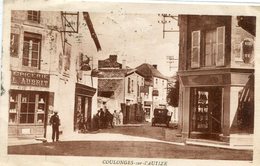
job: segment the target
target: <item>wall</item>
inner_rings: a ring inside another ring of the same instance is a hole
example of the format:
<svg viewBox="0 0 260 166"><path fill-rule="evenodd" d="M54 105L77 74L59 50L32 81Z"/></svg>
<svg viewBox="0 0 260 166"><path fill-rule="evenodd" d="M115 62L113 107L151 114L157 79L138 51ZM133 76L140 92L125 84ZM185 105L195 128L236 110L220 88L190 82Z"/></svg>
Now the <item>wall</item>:
<svg viewBox="0 0 260 166"><path fill-rule="evenodd" d="M233 16L232 19L231 42L231 67L234 68L240 68L253 69L254 67L254 52L253 50L253 55L249 63L245 63L243 62L242 53L242 43L244 39L250 39L253 41L255 41L255 37L251 34L242 28L243 27L238 26L238 22L237 18Z"/></svg>
<svg viewBox="0 0 260 166"><path fill-rule="evenodd" d="M11 70L15 70L50 74L50 84L49 88L34 87L28 86L21 87L13 86L10 88L25 90L33 90L54 92L54 110L57 110L61 119L61 129L64 135L69 135L73 130L73 125L75 98L75 85L77 81L78 62L77 61L80 53L86 54L89 48L85 46L85 41L90 37L85 34L89 33L87 28L81 26L77 34L66 35L67 41L71 46L71 52L69 61L70 67L66 72L64 66L66 58L63 54L63 49L62 44L64 44L61 39L61 33L54 30L57 29L61 30L61 12L41 12L40 19L40 24L27 21L27 11L12 11L11 21L12 19L11 28L11 32L19 34L18 57L11 57ZM30 32L40 34L42 35L41 46L41 69L24 66L22 66L23 43L24 37L24 32ZM90 78L91 71L84 74L81 82L79 83L92 87L97 88L97 78ZM97 92L92 99L92 115L96 113L97 107ZM81 13L80 15L80 26L84 20ZM81 35L80 42L78 36ZM47 131L48 135L51 131ZM49 125L47 130L50 130ZM95 63L93 66L97 66Z"/></svg>
<svg viewBox="0 0 260 166"><path fill-rule="evenodd" d="M140 97L141 96L140 91L140 86L144 86L144 78L138 74L134 72L135 73L130 74L125 77L125 100L130 100L134 103L138 103L137 98ZM128 80L130 77L130 89L134 90L129 93L128 92ZM132 85L131 81L133 80L133 87L131 87ZM139 88L139 96L138 95L138 88ZM137 85L138 82L139 86L139 87Z"/></svg>

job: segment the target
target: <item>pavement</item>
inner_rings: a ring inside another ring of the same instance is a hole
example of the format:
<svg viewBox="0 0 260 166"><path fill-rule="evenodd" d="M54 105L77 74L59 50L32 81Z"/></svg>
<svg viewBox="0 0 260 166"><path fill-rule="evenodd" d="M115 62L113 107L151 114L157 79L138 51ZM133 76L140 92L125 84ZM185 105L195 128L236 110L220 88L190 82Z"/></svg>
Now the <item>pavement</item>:
<svg viewBox="0 0 260 166"><path fill-rule="evenodd" d="M181 141L176 141L176 130L165 128L157 127L157 128L145 126L144 124L129 124L125 125L119 126L113 129L105 129L87 133L80 133L74 132L66 135L60 134L60 141L124 141L147 142L154 142L163 143L182 146L187 145L192 145L212 147L239 150L253 150L253 146L233 146L227 143L226 144L216 141L199 140L189 139ZM8 138L8 146L19 145L34 144L41 143L46 138ZM140 133L149 132L147 133L155 132L152 134L160 134L164 136L164 139L160 139L160 137L156 136L148 137ZM123 134L125 130L129 131L131 129L138 135L132 135L127 133ZM47 142L52 142L50 132L47 136ZM141 131L135 131L135 128ZM158 132L163 131L163 134ZM113 131L116 132L118 133L113 133Z"/></svg>
<svg viewBox="0 0 260 166"><path fill-rule="evenodd" d="M157 142L170 144L175 145L180 145L184 146L185 145L184 143L176 142L166 141L155 139L143 137L126 135L115 133L77 133L75 132L65 136L64 135L60 135L60 141L129 141L148 142ZM9 138L8 141L8 146L19 145L33 144L38 143L42 143L41 139L37 140L34 138L29 139L27 138ZM52 137L48 137L47 140L47 142L51 142L53 140L49 139Z"/></svg>

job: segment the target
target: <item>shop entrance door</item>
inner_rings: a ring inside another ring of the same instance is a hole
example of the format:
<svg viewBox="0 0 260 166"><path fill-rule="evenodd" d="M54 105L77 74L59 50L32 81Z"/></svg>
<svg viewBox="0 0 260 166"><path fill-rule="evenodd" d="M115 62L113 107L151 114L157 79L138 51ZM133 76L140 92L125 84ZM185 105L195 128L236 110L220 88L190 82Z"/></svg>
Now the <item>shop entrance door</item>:
<svg viewBox="0 0 260 166"><path fill-rule="evenodd" d="M219 139L219 135L221 132L221 123L222 101L222 88L218 87L206 87L204 88L192 88L191 91L191 128L190 137L193 138L201 138L218 140Z"/></svg>

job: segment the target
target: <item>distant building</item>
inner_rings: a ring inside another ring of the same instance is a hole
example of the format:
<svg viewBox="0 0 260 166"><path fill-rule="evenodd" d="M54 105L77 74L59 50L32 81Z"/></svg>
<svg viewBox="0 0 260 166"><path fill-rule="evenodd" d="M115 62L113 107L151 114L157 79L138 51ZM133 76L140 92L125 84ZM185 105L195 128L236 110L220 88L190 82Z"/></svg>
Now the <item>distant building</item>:
<svg viewBox="0 0 260 166"><path fill-rule="evenodd" d="M122 64L117 62L117 55L110 55L109 58L108 58L104 60L99 60L98 63L98 69L122 69Z"/></svg>
<svg viewBox="0 0 260 166"><path fill-rule="evenodd" d="M254 65L255 29L256 17L217 16L195 15L180 15L179 20L180 34L179 69L178 73L180 80L180 98L179 102L180 120L180 126L184 137L189 138L211 139L215 140L228 142L231 144L252 144L252 139L254 119Z"/></svg>
<svg viewBox="0 0 260 166"><path fill-rule="evenodd" d="M141 65L137 67L136 66L136 71L141 74L144 78L144 84L145 85L140 88L140 92L144 94L144 99L143 97L146 120L150 122L153 116L153 109L159 107L166 107L167 103L167 89L168 81L166 77L160 73L157 69L157 65L152 65L145 63Z"/></svg>
<svg viewBox="0 0 260 166"><path fill-rule="evenodd" d="M144 79L135 69L131 69L117 62L117 55L110 55L108 59L98 61L99 71L98 84L98 88L99 108L107 107L112 114L116 110L118 111L122 110L124 117L124 123L128 123L141 122L143 118L142 99L140 91L140 87L144 85Z"/></svg>
<svg viewBox="0 0 260 166"><path fill-rule="evenodd" d="M144 112L143 108L144 100L143 102L144 94L145 93L141 93L140 90L144 85L144 77L135 69L128 71L125 76L125 105L126 109L125 111L127 115L125 120L128 122L134 121L138 122L142 122L144 119Z"/></svg>

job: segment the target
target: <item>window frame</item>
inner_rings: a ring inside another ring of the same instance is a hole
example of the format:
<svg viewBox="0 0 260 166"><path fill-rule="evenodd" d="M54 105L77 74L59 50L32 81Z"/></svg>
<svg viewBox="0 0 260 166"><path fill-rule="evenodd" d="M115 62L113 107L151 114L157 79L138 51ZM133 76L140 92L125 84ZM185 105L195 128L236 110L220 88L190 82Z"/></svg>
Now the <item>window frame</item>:
<svg viewBox="0 0 260 166"><path fill-rule="evenodd" d="M24 66L32 68L36 68L40 69L41 65L41 52L42 40L42 36L43 35L34 33L28 32L24 32L23 45L22 63L22 66ZM33 55L35 53L37 54L37 58L34 58ZM34 45L37 45L37 50L33 50L35 49ZM36 60L36 66L33 66L33 62L35 62ZM25 51L29 50L28 51L28 52ZM26 48L27 47L29 48Z"/></svg>
<svg viewBox="0 0 260 166"><path fill-rule="evenodd" d="M192 69L199 68L204 67L202 68L217 67L225 66L225 42L226 38L225 33L226 35L225 26L219 26L211 29L208 29L192 31L191 34L191 55L190 59L191 63L190 66ZM215 55L214 55L212 64L208 65L206 65L206 34L210 32L214 32L213 35L215 35L215 41L216 39L215 48ZM199 50L197 51L198 55L196 56L194 56L194 49L195 49ZM222 51L221 49L222 54L220 56L220 49L222 46ZM197 35L197 40L195 43L195 35ZM221 37L222 41L219 40ZM198 43L198 45L194 44L197 43ZM221 32L222 30L222 34Z"/></svg>
<svg viewBox="0 0 260 166"><path fill-rule="evenodd" d="M35 23L40 23L40 15L41 15L40 11L30 10L28 10L27 13L27 20Z"/></svg>

